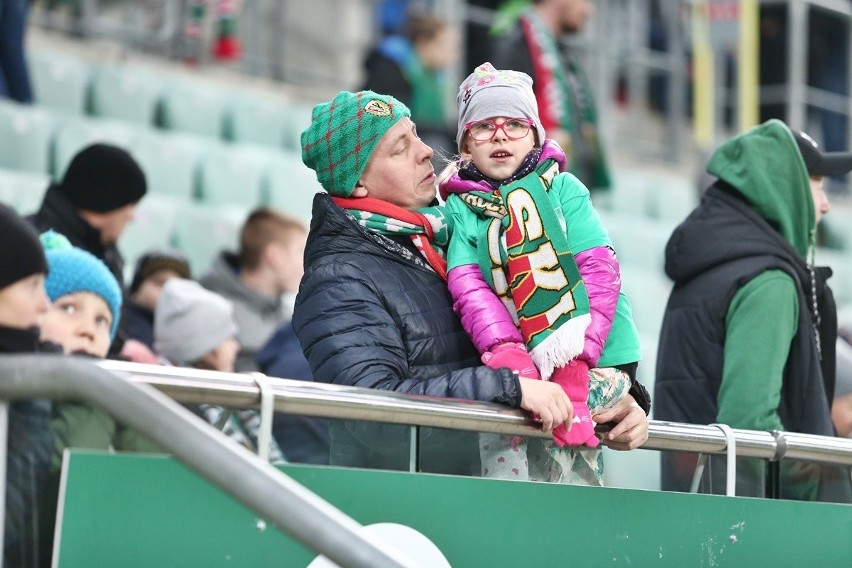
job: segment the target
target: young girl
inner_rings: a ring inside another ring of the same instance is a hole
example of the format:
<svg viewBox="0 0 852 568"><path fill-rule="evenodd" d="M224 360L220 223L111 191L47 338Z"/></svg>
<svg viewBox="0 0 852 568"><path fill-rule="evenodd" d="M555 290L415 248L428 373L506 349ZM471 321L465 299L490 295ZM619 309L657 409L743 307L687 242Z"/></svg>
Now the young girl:
<svg viewBox="0 0 852 568"><path fill-rule="evenodd" d="M562 425L553 431L553 441L557 447L598 447L590 407L597 413L626 397L641 353L628 299L620 291L620 272L611 243L592 205L587 188L565 170L566 157L558 144L544 138L529 75L515 71L498 71L485 62L463 82L458 93L459 123L457 138L460 159L444 171L439 187L454 227L448 250L448 283L464 325L488 366L513 368L525 376L540 377L560 384L573 403L574 416L570 429ZM575 462L578 452L559 450L546 443L548 459L536 451L537 463L527 464L523 439L485 434L480 440L484 475L518 478L528 476L552 481L601 483L602 470L599 452L580 452L589 469Z"/></svg>

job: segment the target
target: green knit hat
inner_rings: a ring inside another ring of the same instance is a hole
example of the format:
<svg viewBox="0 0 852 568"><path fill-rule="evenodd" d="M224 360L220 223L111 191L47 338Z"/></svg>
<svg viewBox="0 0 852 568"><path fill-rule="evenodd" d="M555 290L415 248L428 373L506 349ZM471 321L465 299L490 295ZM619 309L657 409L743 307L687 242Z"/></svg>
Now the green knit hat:
<svg viewBox="0 0 852 568"><path fill-rule="evenodd" d="M331 101L319 104L313 108L311 125L301 134L302 159L305 164L316 172L318 181L330 194L341 197L350 197L377 144L384 134L403 117L410 117L410 110L401 102L390 96L378 94L372 91L361 91L357 93L342 91Z"/></svg>

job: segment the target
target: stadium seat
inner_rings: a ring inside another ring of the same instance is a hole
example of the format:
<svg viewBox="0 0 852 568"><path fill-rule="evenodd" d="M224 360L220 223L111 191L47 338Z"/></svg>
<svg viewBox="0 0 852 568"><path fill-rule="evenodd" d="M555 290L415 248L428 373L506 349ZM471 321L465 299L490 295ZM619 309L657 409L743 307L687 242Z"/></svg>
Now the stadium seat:
<svg viewBox="0 0 852 568"><path fill-rule="evenodd" d="M137 160L145 173L149 191L153 194L165 195L177 198L184 202L190 201L194 196L200 158L209 149L211 142L207 138L185 134L168 132L157 130L146 130L132 144L131 153Z"/></svg>
<svg viewBox="0 0 852 568"><path fill-rule="evenodd" d="M849 251L841 251L818 247L814 253L815 263L816 266L829 266L832 270L833 274L828 283L832 290L837 304L852 304L852 261Z"/></svg>
<svg viewBox="0 0 852 568"><path fill-rule="evenodd" d="M53 154L53 165L50 171L57 179L61 178L71 160L78 151L91 144L101 142L121 147L129 151L137 139L145 129L131 123L84 117L71 117L61 122L54 139Z"/></svg>
<svg viewBox="0 0 852 568"><path fill-rule="evenodd" d="M28 215L35 212L39 207L51 180L50 176L44 173L38 173L0 169L0 201L12 207L21 215Z"/></svg>
<svg viewBox="0 0 852 568"><path fill-rule="evenodd" d="M649 217L675 223L681 223L699 203L699 196L697 188L688 179L670 174L655 174L654 179L649 184L646 190L647 203L646 212Z"/></svg>
<svg viewBox="0 0 852 568"><path fill-rule="evenodd" d="M149 193L139 202L134 219L125 229L119 241L119 249L125 259L126 281L130 281L136 260L144 253L154 249L172 248L174 239L173 234L178 215L186 204L184 200L154 193Z"/></svg>
<svg viewBox="0 0 852 568"><path fill-rule="evenodd" d="M101 117L127 121L148 126L154 126L159 98L164 88L165 80L151 73L132 67L105 65L95 69L91 83L91 93L90 110L92 115Z"/></svg>
<svg viewBox="0 0 852 568"><path fill-rule="evenodd" d="M288 105L285 111L286 117L284 132L284 140L283 145L285 149L301 152L301 134L310 124L313 105L298 103Z"/></svg>
<svg viewBox="0 0 852 568"><path fill-rule="evenodd" d="M225 120L225 138L235 142L260 144L279 148L283 146L285 131L290 117L285 111L286 102L272 100L256 95L247 93L235 98L226 109Z"/></svg>
<svg viewBox="0 0 852 568"><path fill-rule="evenodd" d="M658 337L667 303L673 284L669 278L659 270L621 264L622 276L622 289L629 299L632 307L634 321L640 334L653 337Z"/></svg>
<svg viewBox="0 0 852 568"><path fill-rule="evenodd" d="M164 129L201 135L217 139L223 137L223 123L226 106L229 95L219 86L212 86L199 80L189 80L177 79L170 82L165 86L160 101L158 122Z"/></svg>
<svg viewBox="0 0 852 568"><path fill-rule="evenodd" d="M303 163L299 154L284 151L280 157L272 162L266 173L265 182L264 200L265 204L300 218L307 224L310 222L314 195L324 190L316 178L315 172L309 168Z"/></svg>
<svg viewBox="0 0 852 568"><path fill-rule="evenodd" d="M210 205L235 204L254 208L262 203L263 177L269 163L279 152L266 147L240 144L213 144L200 158L197 190L196 194L199 200Z"/></svg>
<svg viewBox="0 0 852 568"><path fill-rule="evenodd" d="M42 174L49 174L51 165L51 145L58 118L56 114L44 108L2 101L0 105L0 167Z"/></svg>
<svg viewBox="0 0 852 568"><path fill-rule="evenodd" d="M852 251L852 210L847 207L837 207L833 206L829 213L822 218L820 225L820 231L824 241L823 246L833 249L843 251Z"/></svg>
<svg viewBox="0 0 852 568"><path fill-rule="evenodd" d="M598 209L603 224L610 236L621 264L637 266L662 271L664 264L665 247L674 227L674 223L670 221L655 220L625 211L615 212Z"/></svg>
<svg viewBox="0 0 852 568"><path fill-rule="evenodd" d="M27 56L33 87L35 100L37 104L68 113L80 115L87 112L89 87L93 67L85 60L53 51L30 51Z"/></svg>
<svg viewBox="0 0 852 568"><path fill-rule="evenodd" d="M237 243L239 230L251 209L232 205L220 206L192 203L182 209L179 222L175 224L174 245L188 257L193 274L201 274L207 271L220 251L224 249L235 250Z"/></svg>

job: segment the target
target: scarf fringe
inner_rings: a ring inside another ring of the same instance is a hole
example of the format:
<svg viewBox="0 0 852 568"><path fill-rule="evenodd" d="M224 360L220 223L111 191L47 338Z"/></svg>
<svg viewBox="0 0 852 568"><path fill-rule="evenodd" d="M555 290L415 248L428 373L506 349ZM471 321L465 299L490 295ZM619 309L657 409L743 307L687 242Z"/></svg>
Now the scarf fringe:
<svg viewBox="0 0 852 568"><path fill-rule="evenodd" d="M575 317L562 324L532 350L530 354L543 379L548 380L555 369L566 365L583 352L585 341L585 332L591 322L591 314L583 314Z"/></svg>

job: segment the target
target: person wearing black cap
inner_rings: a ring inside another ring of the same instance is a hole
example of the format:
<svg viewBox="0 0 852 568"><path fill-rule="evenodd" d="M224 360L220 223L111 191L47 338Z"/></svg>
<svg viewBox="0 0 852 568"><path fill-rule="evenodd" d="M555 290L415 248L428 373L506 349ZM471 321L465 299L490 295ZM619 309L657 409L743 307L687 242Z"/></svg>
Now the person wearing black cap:
<svg viewBox="0 0 852 568"><path fill-rule="evenodd" d="M191 279L190 265L187 258L178 251L166 250L154 250L144 254L138 259L128 292L129 300L124 303L118 335L125 343L130 340L138 341L150 350L153 350L154 336L154 312L164 284L173 278Z"/></svg>
<svg viewBox="0 0 852 568"><path fill-rule="evenodd" d="M53 443L49 428L51 401L38 399L17 401L10 404L6 464L7 479L3 561L5 566L35 567L49 555L50 546L40 548L37 536L32 529L42 500ZM35 229L8 207L0 203L0 354L25 354L43 351L56 352L56 347L40 343L38 321L50 308L44 285L49 268Z"/></svg>
<svg viewBox="0 0 852 568"><path fill-rule="evenodd" d="M653 414L657 419L698 424L722 423L734 428L764 431L787 431L829 436L837 435L831 421L830 406L835 387L837 316L832 293L826 281L831 269L813 266L815 231L820 218L830 210L823 186L824 177L852 171L852 154L824 154L808 135L792 131L782 121L770 120L723 143L712 156L706 170L718 180L707 190L700 204L674 232L666 247L666 273L675 282L665 313L659 342ZM781 462L780 497L852 503L849 469L786 461ZM696 461L694 454L663 455L662 485L665 490L689 490ZM765 483L763 462L741 459L737 461L737 495L760 496L776 491L774 485ZM717 493L725 491L724 460L715 458L702 479L702 490Z"/></svg>
<svg viewBox="0 0 852 568"><path fill-rule="evenodd" d="M106 144L96 143L84 148L73 157L60 183L52 184L48 189L40 209L29 218L40 232L52 229L68 238L71 244L89 252L104 262L123 287L123 259L117 248L116 244L124 229L133 218L137 204L145 194L147 189L145 176L141 168L129 153L118 147Z"/></svg>

